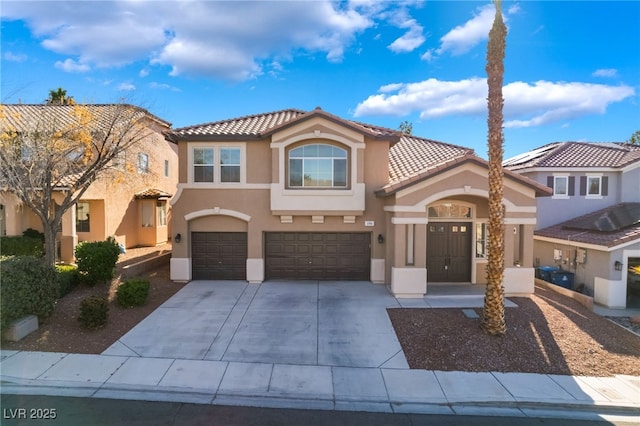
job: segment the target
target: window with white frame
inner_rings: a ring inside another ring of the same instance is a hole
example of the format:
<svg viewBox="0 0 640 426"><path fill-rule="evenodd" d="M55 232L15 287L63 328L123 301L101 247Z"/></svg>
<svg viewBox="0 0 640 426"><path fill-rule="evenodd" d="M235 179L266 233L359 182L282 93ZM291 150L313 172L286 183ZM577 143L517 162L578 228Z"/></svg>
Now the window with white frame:
<svg viewBox="0 0 640 426"><path fill-rule="evenodd" d="M234 147L220 147L220 181L224 183L235 182L240 182L241 160L241 152L240 148Z"/></svg>
<svg viewBox="0 0 640 426"><path fill-rule="evenodd" d="M154 211L153 206L154 208L153 202L145 200L142 204L141 221L141 227L154 227Z"/></svg>
<svg viewBox="0 0 640 426"><path fill-rule="evenodd" d="M288 155L288 186L291 188L348 188L347 150L333 145L325 144L308 144L289 150Z"/></svg>
<svg viewBox="0 0 640 426"><path fill-rule="evenodd" d="M601 194L601 176L587 176L587 196L600 196Z"/></svg>
<svg viewBox="0 0 640 426"><path fill-rule="evenodd" d="M487 258L487 228L486 223L476 223L476 258Z"/></svg>
<svg viewBox="0 0 640 426"><path fill-rule="evenodd" d="M166 201L162 200L158 200L156 205L157 207L157 222L158 226L166 226L167 224L167 218Z"/></svg>
<svg viewBox="0 0 640 426"><path fill-rule="evenodd" d="M202 147L204 148L193 148L193 178L194 182L214 182L214 148Z"/></svg>
<svg viewBox="0 0 640 426"><path fill-rule="evenodd" d="M554 196L569 196L568 186L569 180L568 176L554 176L553 193Z"/></svg>

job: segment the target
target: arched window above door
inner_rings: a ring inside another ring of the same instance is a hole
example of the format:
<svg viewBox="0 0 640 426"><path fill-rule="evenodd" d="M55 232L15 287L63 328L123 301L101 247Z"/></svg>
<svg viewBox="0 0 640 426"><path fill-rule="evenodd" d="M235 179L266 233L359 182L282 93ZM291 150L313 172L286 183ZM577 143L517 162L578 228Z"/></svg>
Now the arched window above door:
<svg viewBox="0 0 640 426"><path fill-rule="evenodd" d="M459 204L451 202L442 202L444 203L435 204L428 207L428 218L471 218L471 207L466 205Z"/></svg>

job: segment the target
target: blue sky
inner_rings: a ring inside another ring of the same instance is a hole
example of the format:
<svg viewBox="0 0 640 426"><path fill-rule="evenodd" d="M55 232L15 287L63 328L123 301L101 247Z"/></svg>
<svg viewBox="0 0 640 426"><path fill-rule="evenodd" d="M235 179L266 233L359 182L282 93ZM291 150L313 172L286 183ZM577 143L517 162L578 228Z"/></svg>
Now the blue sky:
<svg viewBox="0 0 640 426"><path fill-rule="evenodd" d="M310 110L318 106L341 117L393 128L405 120L412 123L414 135L470 147L486 159L486 43L495 10L491 2L477 1L253 1L3 1L1 9L1 102L42 103L51 90L61 86L82 103L112 103L124 98L147 109L178 127L288 108ZM505 158L554 141L626 141L640 126L640 1L503 1L502 9L509 30L505 63Z"/></svg>

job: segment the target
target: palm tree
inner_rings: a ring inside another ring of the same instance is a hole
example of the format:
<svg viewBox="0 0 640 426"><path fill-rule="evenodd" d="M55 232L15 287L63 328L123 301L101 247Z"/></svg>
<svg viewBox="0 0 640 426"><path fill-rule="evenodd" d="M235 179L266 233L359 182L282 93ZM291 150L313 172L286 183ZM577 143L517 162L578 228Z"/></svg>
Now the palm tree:
<svg viewBox="0 0 640 426"><path fill-rule="evenodd" d="M67 97L67 91L60 87L55 90L50 90L49 97L46 102L49 105L74 105L73 97Z"/></svg>
<svg viewBox="0 0 640 426"><path fill-rule="evenodd" d="M503 335L506 331L506 326L504 314L504 227L503 190L503 146L504 140L503 129L503 107L504 101L502 93L506 39L507 30L502 17L500 0L494 0L496 11L493 25L490 31L487 49L487 63L486 67L488 86L488 138L489 160L489 208L488 231L488 260L486 272L487 281L481 327L490 335Z"/></svg>

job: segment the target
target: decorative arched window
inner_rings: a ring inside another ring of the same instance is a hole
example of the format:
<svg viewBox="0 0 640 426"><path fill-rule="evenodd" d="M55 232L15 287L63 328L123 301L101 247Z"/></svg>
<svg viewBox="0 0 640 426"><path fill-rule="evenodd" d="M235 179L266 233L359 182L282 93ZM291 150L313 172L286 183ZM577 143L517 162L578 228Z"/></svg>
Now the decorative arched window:
<svg viewBox="0 0 640 426"><path fill-rule="evenodd" d="M428 207L428 214L429 218L471 218L471 207L459 204L448 202L432 205Z"/></svg>
<svg viewBox="0 0 640 426"><path fill-rule="evenodd" d="M347 150L333 145L325 144L309 144L294 148L288 151L288 186L291 188L348 188L348 178L347 161L348 155Z"/></svg>

